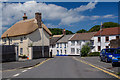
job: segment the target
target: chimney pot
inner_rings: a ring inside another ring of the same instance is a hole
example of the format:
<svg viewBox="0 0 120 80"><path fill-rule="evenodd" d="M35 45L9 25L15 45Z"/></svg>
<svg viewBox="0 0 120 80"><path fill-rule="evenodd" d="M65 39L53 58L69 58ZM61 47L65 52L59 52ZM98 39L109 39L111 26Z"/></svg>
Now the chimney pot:
<svg viewBox="0 0 120 80"><path fill-rule="evenodd" d="M63 31L63 35L66 35L66 31L64 27Z"/></svg>
<svg viewBox="0 0 120 80"><path fill-rule="evenodd" d="M26 20L27 18L26 13L24 13L23 20Z"/></svg>

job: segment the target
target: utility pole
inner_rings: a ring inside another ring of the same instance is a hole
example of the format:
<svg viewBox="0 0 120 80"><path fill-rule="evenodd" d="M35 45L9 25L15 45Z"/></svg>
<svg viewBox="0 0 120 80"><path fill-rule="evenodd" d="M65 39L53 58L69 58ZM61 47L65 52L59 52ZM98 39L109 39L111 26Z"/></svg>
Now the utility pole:
<svg viewBox="0 0 120 80"><path fill-rule="evenodd" d="M44 31L43 26L41 21L42 30L42 57L44 57L44 34L43 33L44 33L43 29Z"/></svg>
<svg viewBox="0 0 120 80"><path fill-rule="evenodd" d="M102 50L102 44L101 40L102 40L101 36L102 30L102 23L101 21L100 32L100 50Z"/></svg>

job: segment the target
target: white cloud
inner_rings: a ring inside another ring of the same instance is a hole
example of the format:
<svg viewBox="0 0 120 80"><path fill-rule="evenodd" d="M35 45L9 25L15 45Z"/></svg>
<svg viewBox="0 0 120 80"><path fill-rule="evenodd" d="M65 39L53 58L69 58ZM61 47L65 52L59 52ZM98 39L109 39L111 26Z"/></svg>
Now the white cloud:
<svg viewBox="0 0 120 80"><path fill-rule="evenodd" d="M0 2L6 2L10 0L8 0L0 0Z"/></svg>
<svg viewBox="0 0 120 80"><path fill-rule="evenodd" d="M118 17L110 14L108 15L104 15L103 18L113 18Z"/></svg>
<svg viewBox="0 0 120 80"><path fill-rule="evenodd" d="M42 16L44 20L58 20L61 22L58 24L71 25L69 24L74 23L85 20L94 20L100 18L100 16L85 16L81 14L80 13L80 12L88 10L90 10L94 9L96 4L98 3L96 2L90 2L86 5L81 5L80 7L68 10L68 9L61 6L58 6L54 4L38 3L34 1L28 1L22 4L20 3L18 4L14 3L10 4L11 3L3 4L3 13L2 11L3 15L2 14L3 18L3 26L8 25L10 25L18 21L19 20L21 20L24 12L27 13L28 18L33 18L36 11L37 12L42 12ZM108 18L110 17L112 16L108 16Z"/></svg>

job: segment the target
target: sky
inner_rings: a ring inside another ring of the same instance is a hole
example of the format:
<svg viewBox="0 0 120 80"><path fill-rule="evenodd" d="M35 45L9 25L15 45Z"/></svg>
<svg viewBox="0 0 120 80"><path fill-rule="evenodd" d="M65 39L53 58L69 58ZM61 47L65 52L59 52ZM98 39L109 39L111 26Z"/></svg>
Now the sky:
<svg viewBox="0 0 120 80"><path fill-rule="evenodd" d="M2 17L2 21L1 20L0 22L2 22L2 28L1 27L0 30L2 29L2 34L4 32L14 24L19 21L22 20L22 16L23 16L25 12L28 17L28 19L34 18L35 16L35 12L41 12L42 14L42 19L45 25L49 28L60 28L64 29L69 30L75 33L77 31L81 29L89 30L89 29L95 25L100 25L102 21L103 22L118 22L118 2L97 2L99 1L91 2L41 2L31 1L15 2L10 2L10 0L9 1L9 2L4 3L0 4L0 9L2 8L2 14L0 14L0 20ZM8 0L3 0L6 1ZM1 6L2 4L2 7Z"/></svg>

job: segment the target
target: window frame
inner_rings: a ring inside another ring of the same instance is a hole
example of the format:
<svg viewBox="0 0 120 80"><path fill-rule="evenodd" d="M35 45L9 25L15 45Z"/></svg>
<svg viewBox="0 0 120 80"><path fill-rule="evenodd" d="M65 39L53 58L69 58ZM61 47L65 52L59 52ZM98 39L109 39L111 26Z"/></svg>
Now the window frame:
<svg viewBox="0 0 120 80"><path fill-rule="evenodd" d="M101 40L101 37L98 37L98 42L102 41Z"/></svg>
<svg viewBox="0 0 120 80"><path fill-rule="evenodd" d="M109 36L106 36L105 38L106 40L104 41L108 42L109 40Z"/></svg>

